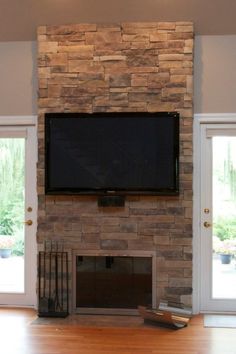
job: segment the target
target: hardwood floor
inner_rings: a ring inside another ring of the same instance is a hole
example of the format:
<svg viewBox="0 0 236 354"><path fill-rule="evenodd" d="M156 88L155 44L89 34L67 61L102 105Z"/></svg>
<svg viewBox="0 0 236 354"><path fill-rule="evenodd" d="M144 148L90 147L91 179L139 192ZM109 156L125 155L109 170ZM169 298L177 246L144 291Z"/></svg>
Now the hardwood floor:
<svg viewBox="0 0 236 354"><path fill-rule="evenodd" d="M192 318L188 327L177 331L169 329L143 324L139 317L126 317L122 316L117 323L116 318L111 316L98 316L94 317L75 315L65 319L37 319L37 315L34 310L24 309L16 309L0 308L0 352L3 354L150 354L236 354L236 329L203 328L203 317L200 315Z"/></svg>

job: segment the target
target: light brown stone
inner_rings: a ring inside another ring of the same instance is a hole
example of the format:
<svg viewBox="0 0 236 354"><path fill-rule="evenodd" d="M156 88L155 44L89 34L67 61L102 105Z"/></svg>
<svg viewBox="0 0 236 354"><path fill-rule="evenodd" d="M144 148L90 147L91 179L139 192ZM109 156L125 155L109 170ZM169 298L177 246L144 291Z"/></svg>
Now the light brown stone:
<svg viewBox="0 0 236 354"><path fill-rule="evenodd" d="M49 35L51 34L56 35L57 34L68 36L66 35L71 35L76 34L79 32L88 32L92 31L92 32L97 30L97 25L95 24L89 24L83 23L81 24L64 25L56 26L48 26L46 27L48 36Z"/></svg>
<svg viewBox="0 0 236 354"><path fill-rule="evenodd" d="M107 44L113 43L111 44L117 43L121 43L122 40L120 32L109 32L103 31L104 32L99 31L101 32L86 32L85 35L86 40L86 44L92 44L92 46L95 42L97 47L98 46L108 43Z"/></svg>
<svg viewBox="0 0 236 354"><path fill-rule="evenodd" d="M131 79L131 86L147 86L148 84L148 79L147 74L132 74Z"/></svg>
<svg viewBox="0 0 236 354"><path fill-rule="evenodd" d="M152 22L150 23L106 24L86 24L59 26L44 26L38 30L40 52L38 65L39 81L39 160L38 164L39 224L37 240L42 243L47 237L64 239L71 258L71 249L92 250L149 250L157 253L158 296L168 296L178 301L182 298L190 299L191 295L192 263L192 158L192 79L193 69L192 65L193 33L188 31L192 28L192 22ZM168 197L160 196L131 196L126 198L125 208L102 208L97 206L97 198L93 196L70 196L56 197L44 195L44 112L84 112L118 112L141 111L147 112L176 111L180 112L180 195Z"/></svg>
<svg viewBox="0 0 236 354"><path fill-rule="evenodd" d="M159 64L159 68L162 69L166 69L181 68L183 67L183 62L181 61L160 61Z"/></svg>
<svg viewBox="0 0 236 354"><path fill-rule="evenodd" d="M58 42L52 41L54 42L42 41L38 43L38 52L41 53L57 53L58 49Z"/></svg>
<svg viewBox="0 0 236 354"><path fill-rule="evenodd" d="M160 54L158 57L159 61L182 61L184 57L184 55L182 54Z"/></svg>
<svg viewBox="0 0 236 354"><path fill-rule="evenodd" d="M109 97L110 105L113 106L125 107L128 106L128 93L110 93Z"/></svg>
<svg viewBox="0 0 236 354"><path fill-rule="evenodd" d="M82 72L89 73L104 73L104 68L100 63L96 62L91 62L88 60L70 60L68 64L68 68L69 72L84 73Z"/></svg>
<svg viewBox="0 0 236 354"><path fill-rule="evenodd" d="M144 50L140 49L134 50L134 49L129 51L125 51L126 57L127 55L127 65L131 67L131 66L135 67L140 66L144 67L146 66L150 67L151 66L155 67L157 62L156 57L154 54L154 50L152 49L146 49Z"/></svg>
<svg viewBox="0 0 236 354"><path fill-rule="evenodd" d="M64 53L68 53L69 59L92 59L94 51L94 46L92 45L86 45L80 44L78 45L70 45L72 46L66 45L59 45L58 48L58 52Z"/></svg>
<svg viewBox="0 0 236 354"><path fill-rule="evenodd" d="M148 107L147 105L148 112L168 111L174 111L176 107L175 103L167 102L162 102L157 100L157 102L153 103L148 103Z"/></svg>
<svg viewBox="0 0 236 354"><path fill-rule="evenodd" d="M149 44L149 36L145 34L133 35L135 34L123 34L122 39L123 41L128 42L141 42L142 44L142 49L143 47L143 42L148 42Z"/></svg>
<svg viewBox="0 0 236 354"><path fill-rule="evenodd" d="M112 75L113 74L109 75L109 83L110 87L126 87L131 85L131 75L129 74L120 74Z"/></svg>
<svg viewBox="0 0 236 354"><path fill-rule="evenodd" d="M173 33L168 33L167 36L167 40L182 40L193 39L193 33L191 32L171 32Z"/></svg>
<svg viewBox="0 0 236 354"><path fill-rule="evenodd" d="M167 41L168 36L167 33L162 33L156 32L158 33L154 33L150 35L150 42L160 42Z"/></svg>
<svg viewBox="0 0 236 354"><path fill-rule="evenodd" d="M48 96L49 98L56 97L61 97L61 86L59 85L48 85Z"/></svg>
<svg viewBox="0 0 236 354"><path fill-rule="evenodd" d="M114 32L120 32L121 30L121 28L120 23L101 23L97 24L97 31Z"/></svg>
<svg viewBox="0 0 236 354"><path fill-rule="evenodd" d="M100 56L99 59L101 61L124 61L126 60L126 56L122 55L108 55L104 56Z"/></svg>
<svg viewBox="0 0 236 354"><path fill-rule="evenodd" d="M38 36L46 34L46 26L39 26L37 29L37 34Z"/></svg>
<svg viewBox="0 0 236 354"><path fill-rule="evenodd" d="M165 97L172 95L174 95L185 94L186 92L186 88L184 87L171 87L169 88L163 88L162 91L162 96Z"/></svg>
<svg viewBox="0 0 236 354"><path fill-rule="evenodd" d="M58 65L63 66L67 66L68 61L67 54L63 53L54 53L52 54L48 54L46 57L46 61L47 59L48 66L56 66Z"/></svg>
<svg viewBox="0 0 236 354"><path fill-rule="evenodd" d="M178 32L182 32L180 33L184 32L188 32L193 33L193 26L192 24L188 24L186 25L176 25L175 31Z"/></svg>
<svg viewBox="0 0 236 354"><path fill-rule="evenodd" d="M151 22L123 22L122 21L121 26L124 32L127 29L131 28L135 30L140 29L154 29L158 26L158 22L153 22L149 21Z"/></svg>

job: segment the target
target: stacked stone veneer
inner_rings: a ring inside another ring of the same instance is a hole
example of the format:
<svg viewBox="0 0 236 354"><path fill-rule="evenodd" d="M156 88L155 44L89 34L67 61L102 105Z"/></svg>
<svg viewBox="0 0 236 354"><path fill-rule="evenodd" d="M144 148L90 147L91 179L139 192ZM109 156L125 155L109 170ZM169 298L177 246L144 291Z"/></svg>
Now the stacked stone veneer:
<svg viewBox="0 0 236 354"><path fill-rule="evenodd" d="M39 109L38 132L39 151L38 174L38 226L37 239L40 248L46 239L65 240L69 253L72 249L91 250L151 250L157 253L157 296L191 303L192 281L192 107L193 30L192 22L169 22L155 23L128 23L104 25L98 24L83 24L59 26L43 26L38 28L38 47ZM181 116L180 131L180 195L176 197L138 196L127 197L125 207L121 208L98 208L96 196L44 196L44 112L104 112L106 111L179 111Z"/></svg>

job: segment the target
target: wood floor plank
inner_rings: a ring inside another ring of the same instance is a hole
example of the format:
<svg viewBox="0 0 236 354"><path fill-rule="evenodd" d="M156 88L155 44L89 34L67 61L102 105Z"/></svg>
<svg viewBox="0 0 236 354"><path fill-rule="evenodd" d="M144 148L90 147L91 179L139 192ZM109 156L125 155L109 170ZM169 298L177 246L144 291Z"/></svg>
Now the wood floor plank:
<svg viewBox="0 0 236 354"><path fill-rule="evenodd" d="M236 329L204 328L203 323L203 317L200 315L192 318L188 327L178 330L173 330L144 324L139 318L124 317L117 327L116 317L110 316L108 321L106 317L97 316L89 321L89 317L80 318L71 316L71 318L64 321L55 319L38 321L36 311L27 309L18 309L0 308L0 333L1 353L6 354L236 354Z"/></svg>

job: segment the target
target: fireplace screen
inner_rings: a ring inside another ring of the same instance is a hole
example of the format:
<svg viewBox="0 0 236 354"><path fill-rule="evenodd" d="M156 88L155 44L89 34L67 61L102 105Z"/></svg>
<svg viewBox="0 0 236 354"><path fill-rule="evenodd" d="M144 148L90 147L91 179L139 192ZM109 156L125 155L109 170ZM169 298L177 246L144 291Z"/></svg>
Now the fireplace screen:
<svg viewBox="0 0 236 354"><path fill-rule="evenodd" d="M109 308L136 309L138 305L152 306L152 261L151 257L108 256L76 256L76 308Z"/></svg>

